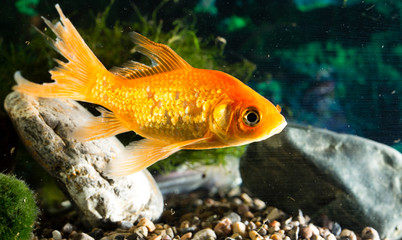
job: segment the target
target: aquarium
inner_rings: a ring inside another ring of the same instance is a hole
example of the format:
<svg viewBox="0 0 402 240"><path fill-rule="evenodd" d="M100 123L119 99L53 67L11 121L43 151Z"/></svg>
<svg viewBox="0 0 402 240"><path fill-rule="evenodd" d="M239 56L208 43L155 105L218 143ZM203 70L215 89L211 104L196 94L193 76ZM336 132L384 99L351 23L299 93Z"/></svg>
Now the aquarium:
<svg viewBox="0 0 402 240"><path fill-rule="evenodd" d="M0 111L1 145L0 174L25 187L23 192L12 184L0 191L0 203L18 201L20 210L6 213L8 222L0 221L0 238L27 239L210 239L294 240L301 239L400 239L402 226L402 100L402 2L394 0L286 0L247 0L225 1L216 0L78 1L17 0L5 2L0 10L0 76L2 82L0 96L3 106ZM29 221L22 221L28 213Z"/></svg>

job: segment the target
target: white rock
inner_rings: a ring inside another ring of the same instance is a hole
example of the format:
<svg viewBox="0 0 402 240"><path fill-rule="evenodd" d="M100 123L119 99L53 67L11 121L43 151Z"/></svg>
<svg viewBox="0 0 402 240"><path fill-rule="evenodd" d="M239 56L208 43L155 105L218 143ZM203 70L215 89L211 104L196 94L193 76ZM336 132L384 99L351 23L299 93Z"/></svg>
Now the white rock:
<svg viewBox="0 0 402 240"><path fill-rule="evenodd" d="M150 219L156 219L161 215L163 208L163 199L158 187L149 172L145 170L129 176L111 179L103 173L106 164L114 158L123 149L123 145L114 137L87 142L79 142L68 136L75 127L91 116L89 112L74 100L36 98L13 92L6 97L5 108L25 145L35 159L54 177L63 185L70 198L83 214L83 218L94 227L102 223L127 221L133 222L142 217Z"/></svg>

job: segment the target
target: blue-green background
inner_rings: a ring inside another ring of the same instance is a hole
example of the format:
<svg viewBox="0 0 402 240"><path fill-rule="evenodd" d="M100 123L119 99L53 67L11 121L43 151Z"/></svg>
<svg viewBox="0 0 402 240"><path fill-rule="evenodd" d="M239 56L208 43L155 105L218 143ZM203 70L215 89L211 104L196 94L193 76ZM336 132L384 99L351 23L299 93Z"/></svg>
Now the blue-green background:
<svg viewBox="0 0 402 240"><path fill-rule="evenodd" d="M290 122L306 124L341 132L355 134L390 145L401 151L402 115L401 93L402 89L402 30L402 2L394 0L280 0L236 0L230 1L210 0L184 1L180 0L162 1L85 1L5 0L0 9L0 79L2 84L1 101L13 85L12 73L20 69L29 80L50 79L47 71L53 64L51 58L56 56L50 48L42 48L46 41L40 40L32 25L44 30L44 25L39 16L55 20L57 16L54 5L59 2L64 12L78 29L92 29L98 24L94 19L110 7L103 23L108 29L122 29L122 36L131 30L144 31L142 27L134 28L142 23L137 14L141 13L146 21L155 21L161 32L168 32L178 26L177 19L191 31L199 42L223 51L211 52L210 56L214 64L204 65L225 70L225 66L234 63L251 62L250 68L256 66L247 77L236 75L273 102L282 106L283 112ZM101 50L110 44L128 51L132 46L116 38L111 39L101 33L96 40L89 37L85 40ZM103 60L108 68L123 63L131 57L123 54ZM187 61L198 67L205 67L200 61L187 56ZM141 33L150 37L156 35L153 29ZM227 42L220 48L222 38ZM228 73L233 74L228 67Z"/></svg>

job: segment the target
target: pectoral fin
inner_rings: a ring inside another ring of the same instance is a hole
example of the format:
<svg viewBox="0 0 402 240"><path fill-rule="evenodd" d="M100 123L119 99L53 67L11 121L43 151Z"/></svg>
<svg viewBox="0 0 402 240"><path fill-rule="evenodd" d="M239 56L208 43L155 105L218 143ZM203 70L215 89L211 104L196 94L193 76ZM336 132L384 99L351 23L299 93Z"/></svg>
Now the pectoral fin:
<svg viewBox="0 0 402 240"><path fill-rule="evenodd" d="M190 145L195 144L208 139L207 137L175 143L173 144L165 142L152 139L144 139L137 141L133 142L129 145L126 148L123 152L117 159L110 162L107 168L107 174L110 176L126 176L135 173L144 169L148 167L158 161L166 158L176 152Z"/></svg>
<svg viewBox="0 0 402 240"><path fill-rule="evenodd" d="M104 138L110 137L121 133L131 131L131 130L123 125L122 121L119 120L113 113L102 108L97 108L98 111L101 112L101 116L97 117L92 117L86 122L81 126L76 128L72 135L73 138L83 141L89 141Z"/></svg>

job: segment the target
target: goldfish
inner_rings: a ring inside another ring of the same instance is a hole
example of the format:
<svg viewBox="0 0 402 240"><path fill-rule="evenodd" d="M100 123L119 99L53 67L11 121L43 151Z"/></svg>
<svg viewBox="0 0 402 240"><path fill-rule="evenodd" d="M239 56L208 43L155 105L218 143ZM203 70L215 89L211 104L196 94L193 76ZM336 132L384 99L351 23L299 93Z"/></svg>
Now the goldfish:
<svg viewBox="0 0 402 240"><path fill-rule="evenodd" d="M49 71L54 82L39 84L28 81L18 72L14 75L17 83L13 89L23 94L47 98L65 98L97 104L105 108L98 108L101 115L90 119L73 131L72 136L80 141L87 141L114 136L121 133L132 131L144 138L129 144L121 154L109 162L105 171L110 176L126 176L142 170L182 149L210 149L242 145L266 139L282 131L287 124L279 106L274 106L271 102L237 79L228 74L216 70L200 69L191 66L167 45L156 43L136 32L130 33L131 39L136 46L136 50L151 60L151 64L147 65L131 60L121 66L107 70L86 44L69 19L65 17L59 5L55 4L61 20L54 24L42 16L47 26L55 33L56 39L50 40L53 47L67 61L55 60L59 65Z"/></svg>

